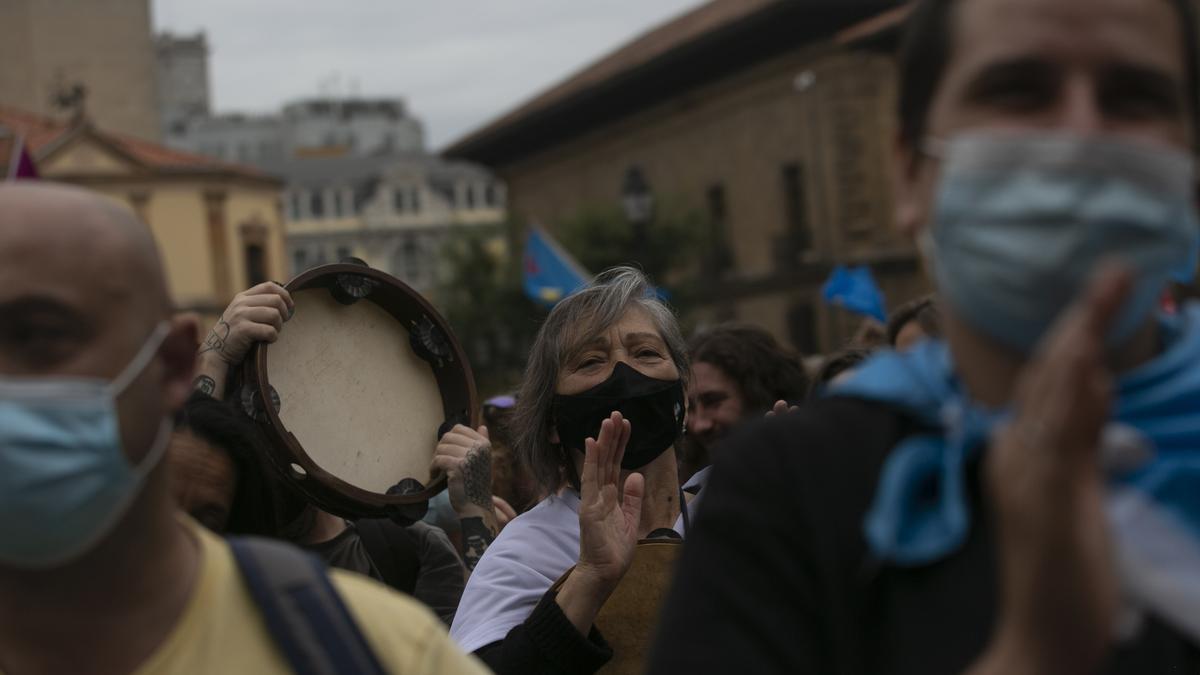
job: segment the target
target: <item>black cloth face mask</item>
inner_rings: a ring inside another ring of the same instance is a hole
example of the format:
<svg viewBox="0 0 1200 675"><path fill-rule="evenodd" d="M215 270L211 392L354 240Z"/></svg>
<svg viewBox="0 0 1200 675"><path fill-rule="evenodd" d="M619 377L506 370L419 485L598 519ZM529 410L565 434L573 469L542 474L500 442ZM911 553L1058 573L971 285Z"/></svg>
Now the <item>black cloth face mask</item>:
<svg viewBox="0 0 1200 675"><path fill-rule="evenodd" d="M682 433L685 413L682 380L662 380L649 377L623 362L618 362L609 378L602 383L586 391L571 395L555 395L553 402L554 421L560 441L565 448L584 451L586 438L597 438L603 421L616 410L631 423L631 432L621 464L623 469L630 470L647 465L673 445Z"/></svg>

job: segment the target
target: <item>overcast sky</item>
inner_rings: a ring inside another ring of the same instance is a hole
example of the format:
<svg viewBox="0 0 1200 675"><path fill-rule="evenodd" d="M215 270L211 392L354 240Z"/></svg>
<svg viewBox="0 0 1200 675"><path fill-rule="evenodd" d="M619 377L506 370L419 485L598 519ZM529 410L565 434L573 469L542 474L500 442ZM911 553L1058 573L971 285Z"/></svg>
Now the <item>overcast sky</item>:
<svg viewBox="0 0 1200 675"><path fill-rule="evenodd" d="M443 147L646 30L704 2L700 0L344 0L337 2L310 0L153 0L155 29L183 33L206 31L210 48L210 79L215 111L268 112L293 99L324 93L403 96L414 113L424 121L431 149Z"/></svg>

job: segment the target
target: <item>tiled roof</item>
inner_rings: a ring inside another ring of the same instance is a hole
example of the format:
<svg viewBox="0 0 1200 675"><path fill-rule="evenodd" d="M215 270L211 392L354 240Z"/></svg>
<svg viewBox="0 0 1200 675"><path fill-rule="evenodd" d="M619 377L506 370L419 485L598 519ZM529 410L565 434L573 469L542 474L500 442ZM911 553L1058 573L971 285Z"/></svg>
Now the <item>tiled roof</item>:
<svg viewBox="0 0 1200 675"><path fill-rule="evenodd" d="M0 105L0 124L25 139L26 146L34 153L64 133L67 129L67 125L51 118L38 115L14 108Z"/></svg>
<svg viewBox="0 0 1200 675"><path fill-rule="evenodd" d="M93 127L88 130L92 135L150 169L169 172L225 173L259 179L271 179L268 175L251 167L226 163L204 156L172 149L152 142L117 133L107 132ZM35 160L39 159L59 141L79 129L69 123L0 104L0 125L23 137Z"/></svg>
<svg viewBox="0 0 1200 675"><path fill-rule="evenodd" d="M594 85L608 80L666 53L678 46L780 0L712 0L698 8L648 31L559 84L553 87L497 121L488 127L503 126L513 119L522 117L535 110L547 107ZM480 133L488 133L487 127Z"/></svg>
<svg viewBox="0 0 1200 675"><path fill-rule="evenodd" d="M442 153L492 166L503 166L660 103L691 89L743 71L758 63L810 43L827 40L842 44L857 43L857 34L888 28L885 21L856 25L904 4L907 0L712 0L643 34L481 128L450 144Z"/></svg>
<svg viewBox="0 0 1200 675"><path fill-rule="evenodd" d="M720 27L752 14L766 6L789 0L712 0L705 4L646 32L565 80L454 144L460 146L468 144L476 138L484 137L521 119L640 66Z"/></svg>
<svg viewBox="0 0 1200 675"><path fill-rule="evenodd" d="M291 158L263 165L263 169L269 174L285 179L289 186L312 188L345 185L358 185L368 181L374 181L394 171L411 171L431 182L444 181L452 182L456 179L486 179L491 176L486 169L473 163L446 159L437 155L410 153L381 154L372 155L306 158Z"/></svg>

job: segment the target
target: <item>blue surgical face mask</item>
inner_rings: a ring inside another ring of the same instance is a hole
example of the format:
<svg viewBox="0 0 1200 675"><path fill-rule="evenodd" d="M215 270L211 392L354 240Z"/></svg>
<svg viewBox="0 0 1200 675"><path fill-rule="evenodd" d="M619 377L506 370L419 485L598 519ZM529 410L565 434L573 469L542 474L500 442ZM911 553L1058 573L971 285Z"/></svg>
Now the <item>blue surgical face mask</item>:
<svg viewBox="0 0 1200 675"><path fill-rule="evenodd" d="M939 291L954 312L975 329L1014 349L1029 353L1058 316L1083 291L1101 261L1111 258L1122 262L1135 274L1135 287L1108 335L1109 346L1117 346L1132 336L1154 310L1170 280L1191 280L1200 243L1200 228L1195 209L1195 165L1183 152L1129 140L1039 132L1035 133L974 133L930 144L926 151L943 162L933 221L922 234L922 247L936 274Z"/></svg>
<svg viewBox="0 0 1200 675"><path fill-rule="evenodd" d="M169 326L163 322L152 333L137 354L113 381L75 377L0 377L0 565L29 569L59 567L93 548L115 526L139 492L146 474L159 462L170 439L171 421L163 419L151 448L137 466L131 465L122 448L116 399L147 366L167 335Z"/></svg>

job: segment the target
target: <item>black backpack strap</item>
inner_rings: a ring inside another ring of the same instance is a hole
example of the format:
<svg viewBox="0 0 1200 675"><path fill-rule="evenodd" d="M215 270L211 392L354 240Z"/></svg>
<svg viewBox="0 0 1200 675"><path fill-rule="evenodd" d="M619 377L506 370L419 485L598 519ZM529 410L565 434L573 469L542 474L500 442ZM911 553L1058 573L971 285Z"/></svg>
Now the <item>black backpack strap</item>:
<svg viewBox="0 0 1200 675"><path fill-rule="evenodd" d="M261 611L269 632L297 675L335 675L343 673L382 675L386 673L329 578L325 566L320 560L285 543L262 539L233 537L229 543L248 590Z"/></svg>
<svg viewBox="0 0 1200 675"><path fill-rule="evenodd" d="M355 526L368 555L387 584L397 590L410 595L414 593L421 567L419 552L413 538L406 529L386 518L366 518L355 521Z"/></svg>

